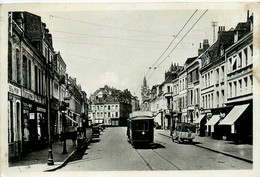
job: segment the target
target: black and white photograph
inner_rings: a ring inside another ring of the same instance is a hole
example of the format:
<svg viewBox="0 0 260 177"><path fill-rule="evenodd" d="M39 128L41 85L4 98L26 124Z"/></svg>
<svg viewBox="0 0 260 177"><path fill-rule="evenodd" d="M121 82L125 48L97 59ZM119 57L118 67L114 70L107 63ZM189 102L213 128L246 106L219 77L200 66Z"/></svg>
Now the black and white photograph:
<svg viewBox="0 0 260 177"><path fill-rule="evenodd" d="M259 2L146 2L80 2L76 3L67 1L58 3L45 2L41 3L0 3L1 47L0 74L1 90L1 163L0 176L45 176L50 175L81 176L196 176L259 176L258 166L260 161L259 145L259 97L260 68L259 53Z"/></svg>

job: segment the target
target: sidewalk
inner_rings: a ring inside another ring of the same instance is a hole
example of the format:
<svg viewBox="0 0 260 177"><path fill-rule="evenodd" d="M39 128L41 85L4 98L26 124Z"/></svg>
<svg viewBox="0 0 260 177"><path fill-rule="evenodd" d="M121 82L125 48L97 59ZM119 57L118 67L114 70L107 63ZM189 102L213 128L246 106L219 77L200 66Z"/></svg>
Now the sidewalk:
<svg viewBox="0 0 260 177"><path fill-rule="evenodd" d="M231 141L217 140L213 139L210 137L204 137L196 136L193 142L195 142L193 144L198 147L204 148L209 150L223 154L229 156L246 161L252 163L253 163L253 145L245 144L233 144L235 143ZM170 138L171 138L169 130L155 130L160 134L166 136Z"/></svg>
<svg viewBox="0 0 260 177"><path fill-rule="evenodd" d="M17 169L27 171L41 171L52 170L58 168L62 165L67 162L70 156L76 152L77 146L73 146L72 140L67 140L66 143L67 150L68 154L62 154L63 147L63 143L59 142L54 142L52 145L52 149L53 155L54 165L47 165L48 155L48 147L42 150L34 151L26 155L26 156L19 160L15 162L10 163L10 170L14 170Z"/></svg>

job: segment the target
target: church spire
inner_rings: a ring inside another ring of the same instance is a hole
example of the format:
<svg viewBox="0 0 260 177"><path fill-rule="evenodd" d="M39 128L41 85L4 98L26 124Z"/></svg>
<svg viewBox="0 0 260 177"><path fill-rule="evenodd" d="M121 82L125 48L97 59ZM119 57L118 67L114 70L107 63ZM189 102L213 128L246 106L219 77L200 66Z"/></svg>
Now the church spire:
<svg viewBox="0 0 260 177"><path fill-rule="evenodd" d="M143 83L143 87L147 87L147 81L145 76L144 75Z"/></svg>

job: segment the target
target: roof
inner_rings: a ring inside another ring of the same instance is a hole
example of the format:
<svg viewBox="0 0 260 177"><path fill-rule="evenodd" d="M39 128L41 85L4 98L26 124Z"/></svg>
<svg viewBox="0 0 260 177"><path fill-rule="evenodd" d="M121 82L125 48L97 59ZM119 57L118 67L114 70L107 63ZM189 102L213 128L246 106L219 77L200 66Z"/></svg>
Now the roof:
<svg viewBox="0 0 260 177"><path fill-rule="evenodd" d="M188 65L194 61L198 56L196 56L194 57L189 58L185 61L185 65Z"/></svg>
<svg viewBox="0 0 260 177"><path fill-rule="evenodd" d="M245 30L247 26L247 22L240 22L242 23L238 23L235 29L236 30Z"/></svg>

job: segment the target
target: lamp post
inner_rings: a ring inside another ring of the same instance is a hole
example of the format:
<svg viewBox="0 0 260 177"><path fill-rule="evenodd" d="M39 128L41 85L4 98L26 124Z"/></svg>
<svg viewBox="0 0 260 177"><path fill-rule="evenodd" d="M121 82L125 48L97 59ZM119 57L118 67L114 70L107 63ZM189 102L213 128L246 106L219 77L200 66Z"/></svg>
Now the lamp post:
<svg viewBox="0 0 260 177"><path fill-rule="evenodd" d="M62 154L67 154L68 153L66 147L66 136L65 131L66 123L66 119L65 114L63 109L62 114L62 118L63 132L63 142L64 140L63 145L63 149Z"/></svg>
<svg viewBox="0 0 260 177"><path fill-rule="evenodd" d="M47 92L47 110L48 126L48 157L47 164L50 165L54 165L53 155L52 150L51 129L51 125L49 124L51 124L50 120L51 122L50 113L50 63L48 58L47 65L47 71L46 76L47 76L46 80Z"/></svg>

